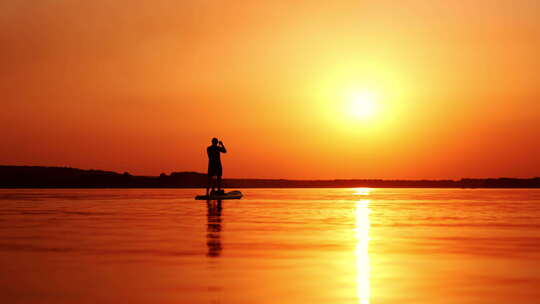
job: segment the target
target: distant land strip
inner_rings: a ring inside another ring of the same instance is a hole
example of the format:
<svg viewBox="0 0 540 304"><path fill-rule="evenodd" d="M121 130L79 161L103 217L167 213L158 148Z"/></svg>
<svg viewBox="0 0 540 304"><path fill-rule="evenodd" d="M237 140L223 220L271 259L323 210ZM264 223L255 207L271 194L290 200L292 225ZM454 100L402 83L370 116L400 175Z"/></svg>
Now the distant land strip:
<svg viewBox="0 0 540 304"><path fill-rule="evenodd" d="M0 188L205 188L207 181L207 174L194 172L174 172L168 175L163 173L158 176L134 176L127 172L121 173L99 170L88 170L66 167L20 166L14 166L0 165ZM540 188L540 177L526 179L514 178L488 178L484 179L466 178L455 180L399 180L363 179L308 180L276 179L223 179L224 188L342 188L361 187L384 188Z"/></svg>

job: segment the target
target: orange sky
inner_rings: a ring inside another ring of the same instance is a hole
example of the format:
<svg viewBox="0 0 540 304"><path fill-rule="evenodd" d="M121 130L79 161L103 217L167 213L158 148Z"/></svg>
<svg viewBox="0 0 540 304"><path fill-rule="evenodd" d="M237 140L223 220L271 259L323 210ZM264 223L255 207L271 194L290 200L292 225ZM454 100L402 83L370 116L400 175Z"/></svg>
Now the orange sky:
<svg viewBox="0 0 540 304"><path fill-rule="evenodd" d="M111 170L153 175L187 170L206 171L205 149L213 135L222 138L230 153L223 157L225 177L322 178L402 178L527 177L540 175L540 1L502 1L486 0L464 1L175 1L89 0L0 1L0 127L1 133L0 164L57 165ZM377 110L370 118L355 118L347 113L347 93L353 91L375 93Z"/></svg>

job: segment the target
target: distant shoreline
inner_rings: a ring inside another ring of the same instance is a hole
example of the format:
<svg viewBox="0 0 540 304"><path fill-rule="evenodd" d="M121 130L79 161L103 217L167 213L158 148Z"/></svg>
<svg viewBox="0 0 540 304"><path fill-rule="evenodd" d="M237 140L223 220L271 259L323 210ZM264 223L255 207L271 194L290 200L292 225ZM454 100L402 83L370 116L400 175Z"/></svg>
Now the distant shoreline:
<svg viewBox="0 0 540 304"><path fill-rule="evenodd" d="M119 173L111 171L95 170L85 170L67 167L19 166L8 166L0 165L0 188L84 188L202 188L206 186L207 178L206 174L194 172L174 172L169 175L163 173L159 176L135 176L128 173ZM359 187L382 188L468 188L472 189L481 188L540 188L540 177L526 179L514 178L498 178L476 179L467 178L456 180L395 180L373 179L350 179L316 180L270 179L240 179L236 178L224 179L224 187L229 188L355 188Z"/></svg>

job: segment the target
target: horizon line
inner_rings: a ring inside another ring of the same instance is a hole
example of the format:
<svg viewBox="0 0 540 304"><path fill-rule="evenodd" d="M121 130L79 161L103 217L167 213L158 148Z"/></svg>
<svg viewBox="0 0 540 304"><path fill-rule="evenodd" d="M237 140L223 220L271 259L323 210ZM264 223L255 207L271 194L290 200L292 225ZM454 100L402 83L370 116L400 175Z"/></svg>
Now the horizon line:
<svg viewBox="0 0 540 304"><path fill-rule="evenodd" d="M223 177L223 179L236 180L277 180L300 181L373 181L377 180L382 181L449 181L472 180L503 179L536 179L540 178L540 174L536 176L524 177L511 177L507 176L491 177L478 177L436 178L408 178L386 177L354 178L318 178L320 177L306 178L270 177ZM123 174L127 173L132 176L141 177L158 177L162 174L169 176L174 173L193 173L203 175L207 174L203 172L193 171L173 171L168 174L164 172L156 175L136 174L132 174L127 171L121 172L110 170L89 168L91 169L85 169L76 167L72 167L68 165L18 165L0 164L0 167L29 167L52 168L63 168L87 171L95 171L110 172L118 174Z"/></svg>

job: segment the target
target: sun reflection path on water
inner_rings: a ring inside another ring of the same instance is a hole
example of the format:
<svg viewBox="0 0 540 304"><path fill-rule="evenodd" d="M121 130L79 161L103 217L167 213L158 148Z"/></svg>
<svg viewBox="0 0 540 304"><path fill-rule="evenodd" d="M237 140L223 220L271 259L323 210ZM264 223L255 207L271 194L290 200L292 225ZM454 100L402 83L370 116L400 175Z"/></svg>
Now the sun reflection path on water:
<svg viewBox="0 0 540 304"><path fill-rule="evenodd" d="M370 201L369 199L362 199L357 201L356 206L356 211L355 234L357 243L355 251L356 261L357 298L359 304L369 304L370 300L370 271L369 244L370 236L369 238L370 222L369 215L370 211L369 207ZM368 196L372 189L366 188L356 188L354 194L360 196Z"/></svg>

